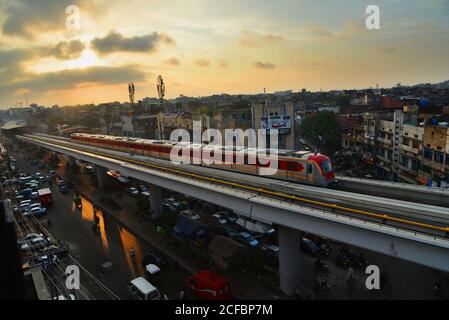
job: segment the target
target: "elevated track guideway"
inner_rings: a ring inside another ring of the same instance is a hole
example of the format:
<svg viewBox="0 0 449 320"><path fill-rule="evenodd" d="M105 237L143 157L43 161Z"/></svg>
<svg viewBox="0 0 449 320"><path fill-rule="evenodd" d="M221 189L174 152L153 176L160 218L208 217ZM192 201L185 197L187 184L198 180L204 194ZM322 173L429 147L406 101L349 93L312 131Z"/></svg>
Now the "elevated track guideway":
<svg viewBox="0 0 449 320"><path fill-rule="evenodd" d="M286 228L304 231L330 238L335 240L421 264L444 271L449 271L449 210L445 208L334 190L314 187L260 177L190 165L174 165L170 161L133 155L127 153L73 143L69 139L44 135L23 135L16 138L105 168L119 171L125 175L155 185L189 195L230 209L241 215L267 223L279 225L281 230Z"/></svg>

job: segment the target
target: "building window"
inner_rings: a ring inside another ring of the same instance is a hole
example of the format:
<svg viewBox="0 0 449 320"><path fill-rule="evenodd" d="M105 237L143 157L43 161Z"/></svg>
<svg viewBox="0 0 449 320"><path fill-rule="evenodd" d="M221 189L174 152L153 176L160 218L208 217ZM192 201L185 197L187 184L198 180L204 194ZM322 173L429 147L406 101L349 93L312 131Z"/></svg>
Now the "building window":
<svg viewBox="0 0 449 320"><path fill-rule="evenodd" d="M436 149L435 154L435 161L441 163L443 163L444 157L444 153L440 151L437 151Z"/></svg>
<svg viewBox="0 0 449 320"><path fill-rule="evenodd" d="M414 171L417 171L418 170L419 162L418 160L412 159L412 168L410 168Z"/></svg>
<svg viewBox="0 0 449 320"><path fill-rule="evenodd" d="M432 158L433 154L432 149L428 148L424 148L424 158L427 159L432 160L433 156Z"/></svg>
<svg viewBox="0 0 449 320"><path fill-rule="evenodd" d="M388 159L391 160L392 160L392 158L393 152L390 150L388 150Z"/></svg>
<svg viewBox="0 0 449 320"><path fill-rule="evenodd" d="M403 156L402 159L402 165L403 167L407 167L408 169L408 165L409 161L408 157Z"/></svg>
<svg viewBox="0 0 449 320"><path fill-rule="evenodd" d="M409 146L409 138L403 137L403 144L407 146Z"/></svg>

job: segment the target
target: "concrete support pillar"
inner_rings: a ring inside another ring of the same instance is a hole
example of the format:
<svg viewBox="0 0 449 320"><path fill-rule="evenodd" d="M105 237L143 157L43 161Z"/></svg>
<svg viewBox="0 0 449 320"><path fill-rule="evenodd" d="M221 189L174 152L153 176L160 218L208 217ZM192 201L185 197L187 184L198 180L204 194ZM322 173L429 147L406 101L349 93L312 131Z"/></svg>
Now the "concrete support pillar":
<svg viewBox="0 0 449 320"><path fill-rule="evenodd" d="M300 234L297 230L286 227L278 226L279 246L279 264L280 286L281 290L287 295L294 295L299 285L300 267Z"/></svg>
<svg viewBox="0 0 449 320"><path fill-rule="evenodd" d="M162 188L158 186L154 185L149 185L150 196L150 200L152 213L152 218L155 219L160 217L163 211L162 204Z"/></svg>
<svg viewBox="0 0 449 320"><path fill-rule="evenodd" d="M73 157L69 156L69 164L71 168L72 166L72 168L76 166L77 166L76 159Z"/></svg>
<svg viewBox="0 0 449 320"><path fill-rule="evenodd" d="M99 188L105 188L106 186L106 178L107 180L106 168L96 165L95 164L95 168L98 185Z"/></svg>

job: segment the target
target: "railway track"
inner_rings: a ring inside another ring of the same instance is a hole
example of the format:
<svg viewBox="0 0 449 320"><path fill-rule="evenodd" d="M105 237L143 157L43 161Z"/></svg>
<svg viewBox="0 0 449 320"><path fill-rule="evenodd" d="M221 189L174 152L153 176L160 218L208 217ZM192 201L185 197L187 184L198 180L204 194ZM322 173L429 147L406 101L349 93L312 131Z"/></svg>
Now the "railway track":
<svg viewBox="0 0 449 320"><path fill-rule="evenodd" d="M237 189L243 190L268 197L282 200L347 215L379 223L406 229L421 233L430 234L434 236L447 238L449 233L449 211L445 208L421 205L416 203L397 202L397 207L409 203L408 213L399 214L393 210L387 210L393 200L378 198L379 203L382 203L385 210L367 209L360 202L350 205L332 198L332 190L306 186L299 187L295 183L273 181L271 188L268 182L260 184L260 178L268 181L272 179L261 178L239 174L247 179L243 182L235 182L235 176L232 171L233 178L228 174L223 174L224 170L212 169L193 166L196 172L184 165L175 166L168 161L135 155L130 155L126 153L90 146L75 144L68 139L62 139L49 136L26 135L21 139L25 141L29 139L70 149L129 163L164 172ZM313 189L328 190L328 192L320 197L330 199L322 200L310 196L298 195L304 188ZM207 173L203 170L214 170L214 177ZM436 212L433 216L428 213L432 211ZM198 173L199 168L204 171ZM286 188L279 188L282 184ZM298 190L294 190L294 184ZM419 212L421 206L423 212Z"/></svg>

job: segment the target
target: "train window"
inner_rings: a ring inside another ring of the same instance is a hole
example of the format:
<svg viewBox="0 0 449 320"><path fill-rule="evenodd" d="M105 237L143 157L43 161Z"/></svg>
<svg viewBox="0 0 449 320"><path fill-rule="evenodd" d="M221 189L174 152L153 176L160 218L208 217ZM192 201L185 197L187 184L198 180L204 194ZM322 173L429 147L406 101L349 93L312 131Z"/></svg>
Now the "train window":
<svg viewBox="0 0 449 320"><path fill-rule="evenodd" d="M308 166L308 174L313 174L313 166L314 165L310 164Z"/></svg>
<svg viewBox="0 0 449 320"><path fill-rule="evenodd" d="M288 162L288 167L286 168L290 171L297 171L298 169L298 164L294 162Z"/></svg>

